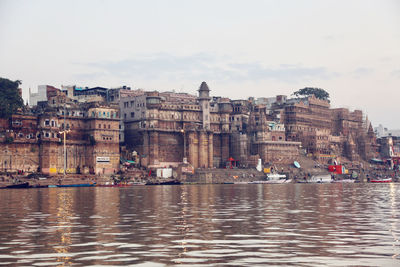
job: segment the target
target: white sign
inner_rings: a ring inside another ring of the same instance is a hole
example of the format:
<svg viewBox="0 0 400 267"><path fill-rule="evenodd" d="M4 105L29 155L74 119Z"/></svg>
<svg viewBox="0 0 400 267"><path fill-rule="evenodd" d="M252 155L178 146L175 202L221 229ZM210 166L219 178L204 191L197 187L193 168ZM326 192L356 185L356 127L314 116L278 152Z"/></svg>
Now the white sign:
<svg viewBox="0 0 400 267"><path fill-rule="evenodd" d="M98 162L110 162L110 158L108 157L97 157L96 160Z"/></svg>

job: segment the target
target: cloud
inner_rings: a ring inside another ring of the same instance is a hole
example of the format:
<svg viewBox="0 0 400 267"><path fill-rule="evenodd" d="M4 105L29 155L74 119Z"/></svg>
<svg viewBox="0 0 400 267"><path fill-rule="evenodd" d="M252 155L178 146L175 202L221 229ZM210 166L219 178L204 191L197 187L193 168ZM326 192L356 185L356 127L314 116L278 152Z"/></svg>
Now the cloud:
<svg viewBox="0 0 400 267"><path fill-rule="evenodd" d="M400 69L396 70L395 70L391 72L391 75L395 77L396 78L400 78Z"/></svg>
<svg viewBox="0 0 400 267"><path fill-rule="evenodd" d="M368 75L372 74L374 71L374 69L370 68L360 67L356 69L351 73L358 78Z"/></svg>
<svg viewBox="0 0 400 267"><path fill-rule="evenodd" d="M201 80L234 81L238 82L249 81L258 81L271 79L289 83L297 82L311 79L328 79L338 74L331 73L324 67L306 67L299 65L282 64L278 66L267 67L259 62L233 62L225 56L221 57L205 53L201 53L185 56L175 56L163 53L159 53L151 56L144 56L116 61L106 61L86 63L77 63L91 69L90 72L76 75L76 78L98 78L102 76L113 76L123 79L127 78L151 80L155 79L176 81L183 80Z"/></svg>

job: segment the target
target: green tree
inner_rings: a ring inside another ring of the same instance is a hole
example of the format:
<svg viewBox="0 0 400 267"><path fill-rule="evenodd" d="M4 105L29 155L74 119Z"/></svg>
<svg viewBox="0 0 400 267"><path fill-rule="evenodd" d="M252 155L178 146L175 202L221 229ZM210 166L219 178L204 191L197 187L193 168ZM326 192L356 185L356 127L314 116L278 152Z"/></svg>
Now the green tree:
<svg viewBox="0 0 400 267"><path fill-rule="evenodd" d="M308 87L301 89L300 89L292 94L298 97L301 96L309 96L314 95L316 98L328 101L329 102L330 102L329 97L330 97L328 92L323 89L319 88Z"/></svg>
<svg viewBox="0 0 400 267"><path fill-rule="evenodd" d="M19 95L18 88L21 83L19 80L15 81L12 81L8 79L2 78L0 76L0 118L9 118L18 108L22 108L24 104L23 101L22 97Z"/></svg>

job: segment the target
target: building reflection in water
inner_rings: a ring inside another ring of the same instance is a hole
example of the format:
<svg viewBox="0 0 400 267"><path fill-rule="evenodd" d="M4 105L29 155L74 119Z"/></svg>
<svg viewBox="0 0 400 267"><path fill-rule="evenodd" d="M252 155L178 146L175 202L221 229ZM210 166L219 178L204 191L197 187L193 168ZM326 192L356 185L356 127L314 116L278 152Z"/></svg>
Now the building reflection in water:
<svg viewBox="0 0 400 267"><path fill-rule="evenodd" d="M59 240L55 242L54 250L57 254L61 254L63 256L57 256L57 262L61 262L65 265L69 265L71 258L68 254L69 254L70 246L72 242L71 232L73 227L71 218L74 216L74 199L73 191L66 189L57 188L52 190L51 196L56 197L55 201L51 201L56 205L56 216L55 220L56 224L56 237L59 237Z"/></svg>
<svg viewBox="0 0 400 267"><path fill-rule="evenodd" d="M399 223L397 219L398 217L398 208L396 200L396 189L394 184L390 182L390 196L391 212L392 220L390 224L390 231L393 237L393 243L394 251L396 251L395 247L398 245L399 239L396 233L397 233L397 227L398 223ZM400 255L399 253L395 253L391 258L395 259Z"/></svg>
<svg viewBox="0 0 400 267"><path fill-rule="evenodd" d="M368 266L388 266L378 259L396 260L399 256L398 236L399 232L399 185L343 184L318 185L304 184L272 185L220 185L142 186L123 188L52 188L41 190L1 191L0 201L9 205L0 206L0 230L0 247L6 247L1 250L0 257L6 255L10 265L20 263L15 255L24 259L26 265L54 264L86 266L90 265L179 264L190 264L247 266L252 264L283 263L290 265L345 265L354 260L365 260L359 265ZM7 217L3 214L14 214Z"/></svg>

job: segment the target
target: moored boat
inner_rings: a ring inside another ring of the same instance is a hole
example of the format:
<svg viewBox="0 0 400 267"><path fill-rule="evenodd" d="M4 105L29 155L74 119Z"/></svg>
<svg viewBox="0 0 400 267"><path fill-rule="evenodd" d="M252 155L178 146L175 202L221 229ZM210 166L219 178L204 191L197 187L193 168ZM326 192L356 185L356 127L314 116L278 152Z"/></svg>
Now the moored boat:
<svg viewBox="0 0 400 267"><path fill-rule="evenodd" d="M25 183L14 184L3 187L0 188L2 189L14 189L27 188L31 187L29 186L29 182L25 182Z"/></svg>
<svg viewBox="0 0 400 267"><path fill-rule="evenodd" d="M51 185L47 186L50 188L59 187L93 187L97 184L95 183L88 183L84 184L73 184L57 185Z"/></svg>
<svg viewBox="0 0 400 267"><path fill-rule="evenodd" d="M247 183L249 184L266 184L269 182L265 180L255 180L257 181L251 181Z"/></svg>
<svg viewBox="0 0 400 267"><path fill-rule="evenodd" d="M309 178L305 179L307 180L301 180L297 182L301 183L330 183L332 182L332 178L330 174L317 174L319 175L314 175Z"/></svg>
<svg viewBox="0 0 400 267"><path fill-rule="evenodd" d="M353 179L342 179L338 180L332 180L332 183L353 183L356 181Z"/></svg>
<svg viewBox="0 0 400 267"><path fill-rule="evenodd" d="M392 178L388 177L384 178L375 178L370 180L371 183L388 183L392 182Z"/></svg>
<svg viewBox="0 0 400 267"><path fill-rule="evenodd" d="M269 174L267 175L267 179L266 183L279 184L285 183L289 183L293 180L287 178L286 175L274 173L273 174Z"/></svg>
<svg viewBox="0 0 400 267"><path fill-rule="evenodd" d="M96 185L96 187L128 187L133 185L131 184L100 184Z"/></svg>
<svg viewBox="0 0 400 267"><path fill-rule="evenodd" d="M159 180L155 181L149 181L145 184L148 185L180 185L183 184L179 181L177 180L172 180L162 181Z"/></svg>

